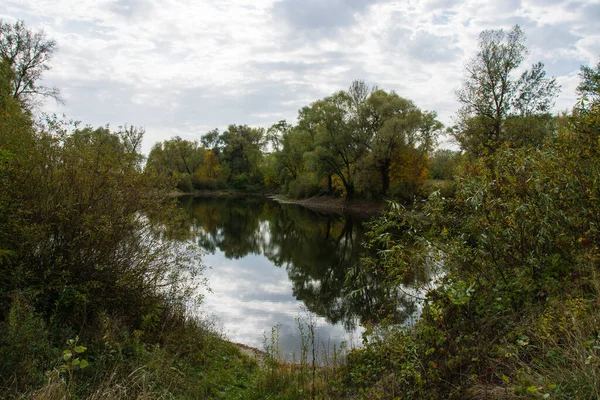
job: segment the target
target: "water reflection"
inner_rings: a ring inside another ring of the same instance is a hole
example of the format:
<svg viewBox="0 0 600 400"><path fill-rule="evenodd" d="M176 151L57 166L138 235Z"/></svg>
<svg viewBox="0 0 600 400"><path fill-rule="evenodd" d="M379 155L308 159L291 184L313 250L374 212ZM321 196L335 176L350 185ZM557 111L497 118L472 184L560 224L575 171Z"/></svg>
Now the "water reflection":
<svg viewBox="0 0 600 400"><path fill-rule="evenodd" d="M362 245L364 239L363 218L355 216L317 213L298 206L276 203L259 197L239 198L197 198L187 197L181 199L182 207L187 211L192 232L199 245L209 253L202 260L211 269L206 273L213 293L207 294L205 303L217 315L231 339L256 347L262 347L264 331L277 324L281 325L281 348L285 353L297 349L299 341L295 318L303 313L305 308L316 315L317 333L323 341L339 342L353 332L358 335L357 326L381 314L399 310L406 315L412 313L410 303L400 308L389 302L390 294L379 290L375 282L360 282L369 290L351 290L344 285L348 273L359 261L365 250Z"/></svg>

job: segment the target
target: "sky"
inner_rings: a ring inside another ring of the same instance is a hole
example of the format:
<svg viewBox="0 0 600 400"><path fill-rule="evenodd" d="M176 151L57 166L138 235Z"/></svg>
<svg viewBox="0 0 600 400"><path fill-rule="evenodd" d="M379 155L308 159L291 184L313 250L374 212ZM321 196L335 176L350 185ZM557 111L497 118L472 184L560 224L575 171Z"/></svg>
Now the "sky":
<svg viewBox="0 0 600 400"><path fill-rule="evenodd" d="M143 150L147 153L155 142L177 136L196 141L209 130L235 124L267 127L283 119L295 124L299 109L350 85L353 80L360 79L414 101L419 108L437 111L441 121L450 126L459 107L455 93L463 81L465 63L476 54L478 34L487 29L509 29L518 23L526 35L529 52L522 68L542 60L548 74L556 78L562 89L554 110L569 110L575 103L580 65L596 65L600 60L600 0L569 1L551 0L458 1L454 0L160 0L1 0L0 18L9 23L21 19L34 31L43 29L49 38L56 40L58 49L42 84L60 87L65 101L64 106L47 101L42 108L94 126L110 124L114 128L126 124L145 127ZM442 147L452 146L442 140Z"/></svg>

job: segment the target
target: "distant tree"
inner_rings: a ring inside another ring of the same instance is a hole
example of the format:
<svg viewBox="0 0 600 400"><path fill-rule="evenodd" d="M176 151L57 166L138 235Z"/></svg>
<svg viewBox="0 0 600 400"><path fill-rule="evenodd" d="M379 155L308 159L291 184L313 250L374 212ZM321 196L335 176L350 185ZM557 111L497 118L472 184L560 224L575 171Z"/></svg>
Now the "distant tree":
<svg viewBox="0 0 600 400"><path fill-rule="evenodd" d="M211 150L218 155L220 152L222 144L220 138L220 133L218 129L215 129L208 132L201 137L200 142L205 149Z"/></svg>
<svg viewBox="0 0 600 400"><path fill-rule="evenodd" d="M371 153L374 166L380 174L382 182L382 194L386 195L390 185L390 167L395 160L398 166L403 164L394 159L402 154L409 155L413 159L424 160L422 156L428 153L435 142L436 137L442 127L441 123L437 121L435 113L420 110L412 101L402 98L394 92L389 93L382 90L378 90L370 95L366 102L369 124L373 135L370 146ZM396 171L396 176L403 175ZM418 150L416 154L413 150ZM421 155L417 158L417 153Z"/></svg>
<svg viewBox="0 0 600 400"><path fill-rule="evenodd" d="M248 183L257 184L263 181L262 173L260 168L262 161L265 142L265 132L263 128L255 128L244 125L230 125L227 130L222 133L218 139L222 146L222 159L229 169L228 182L239 188L245 187Z"/></svg>
<svg viewBox="0 0 600 400"><path fill-rule="evenodd" d="M584 141L596 155L600 154L600 142L597 137L600 131L600 61L595 68L584 66L581 67L580 76L581 81L577 89L580 98L573 111L573 117L570 122L576 125L577 129L577 133L580 137L580 140Z"/></svg>
<svg viewBox="0 0 600 400"><path fill-rule="evenodd" d="M594 68L587 66L582 66L580 72L580 77L581 81L577 88L577 91L580 96L581 101L591 103L600 103L600 62Z"/></svg>
<svg viewBox="0 0 600 400"><path fill-rule="evenodd" d="M431 158L430 162L429 175L431 179L450 180L454 179L456 168L460 162L461 156L461 152L448 149L437 149Z"/></svg>
<svg viewBox="0 0 600 400"><path fill-rule="evenodd" d="M277 151L281 149L281 142L282 136L290 131L293 127L285 120L281 120L274 124L267 130L266 135L266 141L270 146L272 151Z"/></svg>
<svg viewBox="0 0 600 400"><path fill-rule="evenodd" d="M182 174L186 174L193 175L200 166L203 160L205 150L199 147L197 142L193 142L177 137L174 138L160 143L155 144L150 153L148 158L147 165L152 165L158 172L171 175L175 172Z"/></svg>
<svg viewBox="0 0 600 400"><path fill-rule="evenodd" d="M486 30L481 33L479 39L479 52L466 66L466 77L462 87L455 93L462 106L458 116L458 125L454 131L454 136L462 148L475 155L492 154L502 143L513 141L518 143L521 139L509 136L509 132L518 135L527 135L526 124L517 130L507 130L505 124L507 118L517 116L523 119L548 113L559 88L554 78L546 78L542 62L534 64L530 70L524 72L518 79L513 75L523 61L527 53L525 45L525 35L517 24L509 33L502 30Z"/></svg>
<svg viewBox="0 0 600 400"><path fill-rule="evenodd" d="M54 99L58 102L63 102L58 88L40 85L39 82L44 72L50 69L49 63L56 49L56 41L47 38L43 31L34 33L26 27L23 21L18 21L12 25L0 19L0 57L7 60L14 72L12 83L12 97L16 99L27 108L34 106L39 97L45 98L49 97Z"/></svg>

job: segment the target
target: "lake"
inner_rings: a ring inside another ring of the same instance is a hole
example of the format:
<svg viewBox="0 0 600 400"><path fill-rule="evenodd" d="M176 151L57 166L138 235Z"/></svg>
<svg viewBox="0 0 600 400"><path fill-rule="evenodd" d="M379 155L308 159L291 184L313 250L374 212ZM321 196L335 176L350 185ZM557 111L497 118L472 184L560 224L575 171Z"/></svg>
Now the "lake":
<svg viewBox="0 0 600 400"><path fill-rule="evenodd" d="M261 349L274 326L279 328L279 350L284 358L298 357L302 345L297 321L312 321L319 347L326 345L331 348L345 342L350 346L360 345L362 331L361 324L374 318L386 308L385 296L378 294L375 286L369 284L369 291L356 291L345 287L346 276L357 264L364 253L365 230L363 224L365 217L349 214L320 213L293 204L283 204L256 196L241 198L209 198L185 196L179 202L188 215L195 242L205 251L201 262L207 267L205 274L211 291L205 294L203 308L215 317L230 340Z"/></svg>

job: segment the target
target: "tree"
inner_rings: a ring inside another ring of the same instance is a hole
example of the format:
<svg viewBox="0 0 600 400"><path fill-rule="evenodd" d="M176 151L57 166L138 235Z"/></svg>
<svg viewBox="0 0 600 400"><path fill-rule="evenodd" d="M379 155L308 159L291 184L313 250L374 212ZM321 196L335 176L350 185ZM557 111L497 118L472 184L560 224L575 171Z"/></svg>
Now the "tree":
<svg viewBox="0 0 600 400"><path fill-rule="evenodd" d="M600 61L595 68L584 66L581 67L580 76L581 81L577 89L580 98L578 104L574 107L572 121L577 127L577 132L580 139L584 141L596 155L600 153L600 142L597 137L600 131Z"/></svg>
<svg viewBox="0 0 600 400"><path fill-rule="evenodd" d="M496 151L503 142L520 142L519 138L508 135L505 125L507 118L512 116L529 117L542 115L548 113L553 104L553 100L559 90L554 78L546 78L542 62L534 64L531 70L525 72L517 79L513 75L526 56L525 35L517 24L509 33L502 30L486 30L481 33L479 39L479 52L466 66L466 77L462 87L455 93L462 106L458 116L458 125L454 131L455 138L464 149L476 155L490 154ZM528 135L527 129L519 129L517 135Z"/></svg>
<svg viewBox="0 0 600 400"><path fill-rule="evenodd" d="M186 140L179 137L174 138L154 145L148 157L147 165L152 165L157 172L170 175L176 172L182 174L186 174L190 175L194 174L201 164L203 160L205 150L197 145L199 143Z"/></svg>
<svg viewBox="0 0 600 400"><path fill-rule="evenodd" d="M275 152L280 150L282 145L281 140L284 134L288 133L293 127L285 120L281 120L274 124L267 130L266 135L266 141L271 147L271 151Z"/></svg>
<svg viewBox="0 0 600 400"><path fill-rule="evenodd" d="M249 183L257 184L262 183L263 179L260 167L262 162L265 132L263 128L253 128L246 125L230 125L219 137L219 141L222 145L222 159L229 169L230 173L228 178L228 182L241 189Z"/></svg>
<svg viewBox="0 0 600 400"><path fill-rule="evenodd" d="M12 84L12 97L16 99L27 108L33 107L36 103L36 98L40 97L45 98L49 97L54 99L58 102L62 102L58 88L40 85L39 82L44 72L50 69L49 63L56 49L56 42L46 38L44 31L34 33L27 28L23 21L18 21L12 25L0 19L0 57L7 60L14 73Z"/></svg>
<svg viewBox="0 0 600 400"><path fill-rule="evenodd" d="M320 172L319 175L328 177L329 186L331 186L331 176L336 175L342 183L348 199L354 197L356 176L360 166L359 162L367 152L369 143L373 137L368 125L367 115L365 111L366 100L373 90L362 81L354 81L348 90L338 92L314 103L300 112L299 121L299 126L304 126L315 132L314 138L315 148L308 156L312 163L314 169Z"/></svg>
<svg viewBox="0 0 600 400"><path fill-rule="evenodd" d="M581 81L577 88L577 91L580 96L582 102L593 103L600 103L600 62L594 68L587 66L582 66L580 72L580 77Z"/></svg>
<svg viewBox="0 0 600 400"><path fill-rule="evenodd" d="M395 92L388 93L382 90L377 90L370 95L366 102L369 124L373 136L370 146L373 162L381 177L382 183L382 195L386 195L390 185L390 167L396 156L403 154L411 154L412 159L418 154L423 155L429 152L442 125L436 118L436 114L432 112L422 111L411 101L398 96ZM411 151L418 150L417 154Z"/></svg>
<svg viewBox="0 0 600 400"><path fill-rule="evenodd" d="M431 179L448 180L453 180L455 175L457 166L460 164L461 158L461 154L459 151L455 151L448 149L439 149L432 155L429 171L430 177Z"/></svg>

